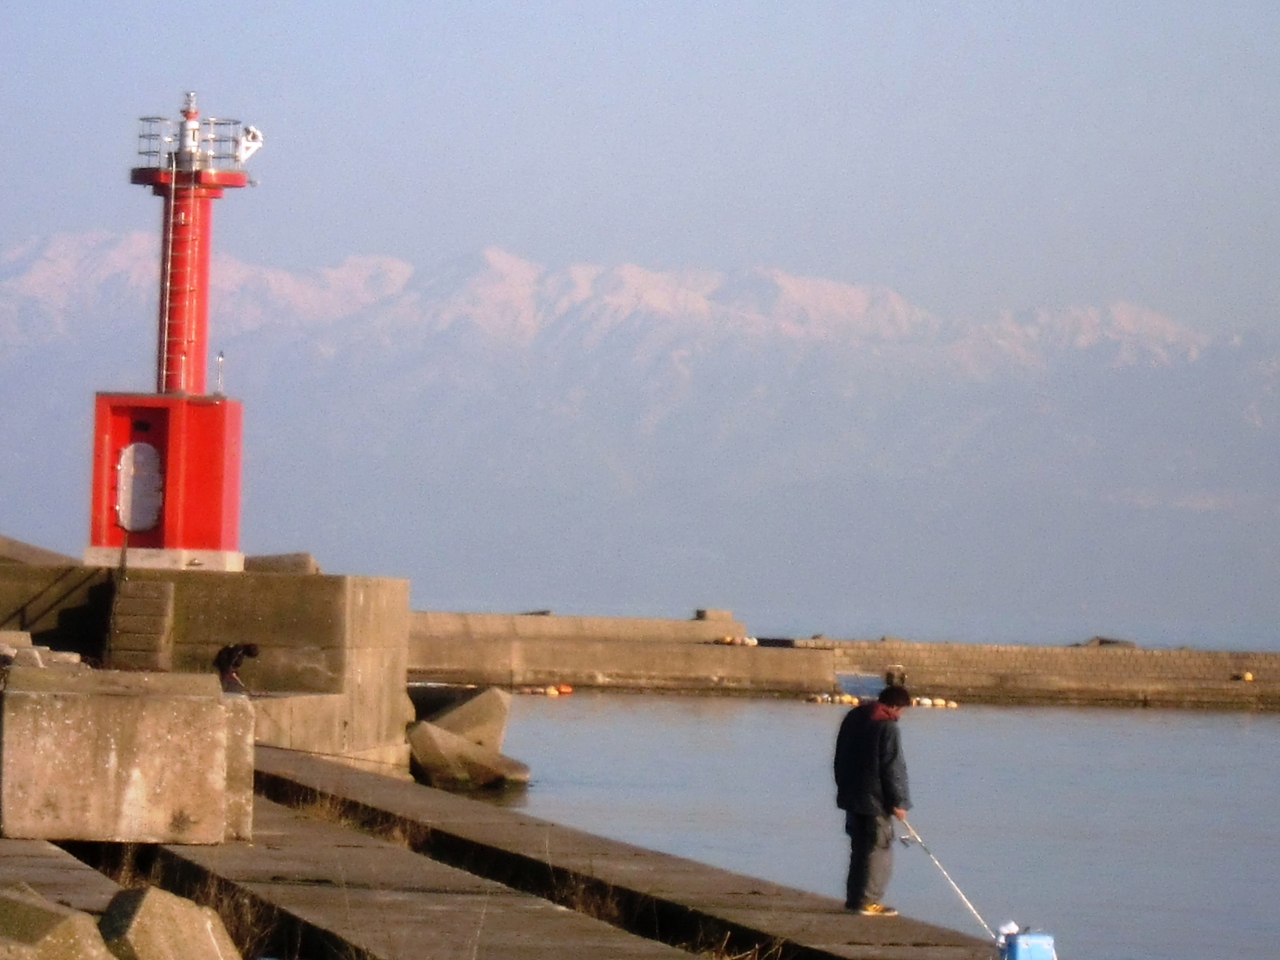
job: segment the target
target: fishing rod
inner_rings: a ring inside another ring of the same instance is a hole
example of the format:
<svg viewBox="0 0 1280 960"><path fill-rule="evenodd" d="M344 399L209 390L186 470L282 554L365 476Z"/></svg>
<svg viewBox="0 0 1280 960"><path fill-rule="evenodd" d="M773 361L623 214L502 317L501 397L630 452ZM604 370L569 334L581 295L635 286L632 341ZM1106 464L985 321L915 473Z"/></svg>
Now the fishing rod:
<svg viewBox="0 0 1280 960"><path fill-rule="evenodd" d="M938 868L944 877L958 895L964 904L993 940L997 940L997 935L989 926L952 878L935 855L931 852L917 832L904 817L900 821L911 836L900 838L905 845L912 841L916 842Z"/></svg>

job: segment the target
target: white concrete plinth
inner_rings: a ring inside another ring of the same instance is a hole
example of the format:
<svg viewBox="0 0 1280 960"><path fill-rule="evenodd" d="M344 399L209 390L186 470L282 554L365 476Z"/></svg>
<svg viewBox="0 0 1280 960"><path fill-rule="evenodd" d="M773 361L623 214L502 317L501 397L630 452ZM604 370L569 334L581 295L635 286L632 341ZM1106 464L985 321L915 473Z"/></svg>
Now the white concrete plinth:
<svg viewBox="0 0 1280 960"><path fill-rule="evenodd" d="M126 567L134 568L181 570L204 570L220 572L242 572L244 568L244 554L234 551L174 549L129 548L126 553ZM89 546L84 553L84 563L89 566L116 567L120 562L120 549L112 547Z"/></svg>

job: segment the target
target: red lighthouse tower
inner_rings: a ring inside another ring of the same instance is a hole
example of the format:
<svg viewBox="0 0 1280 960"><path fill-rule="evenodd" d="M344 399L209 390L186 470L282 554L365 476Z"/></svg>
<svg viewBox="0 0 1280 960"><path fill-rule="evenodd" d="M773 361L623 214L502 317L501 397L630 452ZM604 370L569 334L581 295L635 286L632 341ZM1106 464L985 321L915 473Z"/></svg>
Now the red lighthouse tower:
<svg viewBox="0 0 1280 960"><path fill-rule="evenodd" d="M207 325L212 201L249 182L243 164L262 144L261 132L236 120L200 118L194 93L188 93L179 122L155 117L142 118L138 152L141 163L131 171L131 183L149 186L164 200L155 394L96 394L90 538L84 561L98 565L115 565L124 550L128 565L232 571L244 568L238 547L241 404L217 392L206 394Z"/></svg>

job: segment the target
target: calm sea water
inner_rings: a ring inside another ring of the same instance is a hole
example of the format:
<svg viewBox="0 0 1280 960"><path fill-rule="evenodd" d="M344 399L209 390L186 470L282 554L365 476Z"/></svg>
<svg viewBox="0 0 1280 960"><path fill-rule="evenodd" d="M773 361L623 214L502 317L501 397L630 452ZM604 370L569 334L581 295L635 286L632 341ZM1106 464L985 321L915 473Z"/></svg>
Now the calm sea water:
<svg viewBox="0 0 1280 960"><path fill-rule="evenodd" d="M1169 711L966 707L956 710L908 709L902 723L915 807L910 822L992 927L1011 919L1054 933L1061 960L1199 960L1280 955L1280 716ZM516 804L536 816L833 897L842 896L847 850L830 775L830 752L845 708L784 701L642 695L578 693L563 698L515 697L504 751L532 765L533 781ZM888 901L909 915L981 935L981 929L922 851L899 848Z"/></svg>

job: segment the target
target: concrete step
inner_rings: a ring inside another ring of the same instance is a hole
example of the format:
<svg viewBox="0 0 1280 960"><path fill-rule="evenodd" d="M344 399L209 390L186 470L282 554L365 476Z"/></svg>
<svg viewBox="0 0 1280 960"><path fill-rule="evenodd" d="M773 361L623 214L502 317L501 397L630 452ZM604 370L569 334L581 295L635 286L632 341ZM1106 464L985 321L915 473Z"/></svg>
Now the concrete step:
<svg viewBox="0 0 1280 960"><path fill-rule="evenodd" d="M225 901L228 895L276 924L276 937L302 956L351 956L392 960L418 960L423 957L473 958L477 960L548 960L570 957L586 960L674 960L689 954L626 932L538 898L415 854L404 846L297 813L259 797L256 803L254 843L229 843L216 847L168 846L159 849L165 886L219 891Z"/></svg>
<svg viewBox="0 0 1280 960"><path fill-rule="evenodd" d="M172 667L173 647L174 583L166 581L127 580L117 583L112 612L111 633L108 649L108 666L117 669L154 670L169 671Z"/></svg>
<svg viewBox="0 0 1280 960"><path fill-rule="evenodd" d="M0 887L25 882L41 895L56 903L95 915L102 915L113 896L122 888L105 876L47 840L0 839Z"/></svg>
<svg viewBox="0 0 1280 960"><path fill-rule="evenodd" d="M288 802L320 801L383 829L394 827L421 854L610 921L638 934L698 952L768 956L892 960L992 960L992 942L905 917L865 918L844 911L842 902L582 832L484 802L347 768L303 753L259 746L256 757L256 788L265 795ZM558 955L574 956L571 947Z"/></svg>

